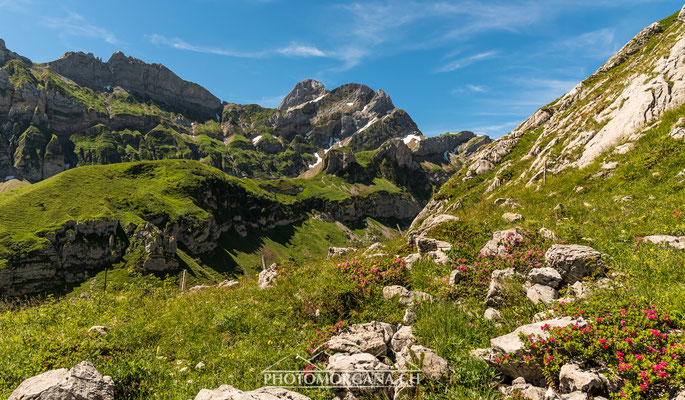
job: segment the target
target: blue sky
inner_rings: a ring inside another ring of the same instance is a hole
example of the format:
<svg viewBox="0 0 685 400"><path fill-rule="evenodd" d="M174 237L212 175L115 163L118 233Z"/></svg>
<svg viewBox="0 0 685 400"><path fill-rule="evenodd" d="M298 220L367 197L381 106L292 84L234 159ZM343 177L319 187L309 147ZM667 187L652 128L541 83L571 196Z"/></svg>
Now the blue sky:
<svg viewBox="0 0 685 400"><path fill-rule="evenodd" d="M88 51L106 60L117 50L151 63L163 63L183 78L201 84L222 100L274 107L296 82L309 77L322 81L329 89L352 81L383 89L391 96L396 106L407 110L427 136L451 131L470 130L496 137L508 132L533 112L571 89L645 26L677 11L683 3L676 1L605 0L473 1L362 1L358 2L274 0L118 1L84 1L0 0L0 34L9 48L38 62L51 61L67 51Z"/></svg>

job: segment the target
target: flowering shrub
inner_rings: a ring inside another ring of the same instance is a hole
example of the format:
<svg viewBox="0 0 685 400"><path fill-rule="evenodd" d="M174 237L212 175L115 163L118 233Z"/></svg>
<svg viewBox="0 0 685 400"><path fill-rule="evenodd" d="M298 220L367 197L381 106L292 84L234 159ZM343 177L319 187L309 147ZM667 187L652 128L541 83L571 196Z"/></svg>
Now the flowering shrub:
<svg viewBox="0 0 685 400"><path fill-rule="evenodd" d="M374 289L390 285L406 285L408 281L408 270L404 260L400 258L388 259L373 259L354 260L333 266L340 271L351 281L357 286L359 290L365 293L371 292Z"/></svg>
<svg viewBox="0 0 685 400"><path fill-rule="evenodd" d="M343 321L340 321L335 324L326 327L322 330L315 330L316 338L307 345L307 351L311 354L315 352L319 348L323 345L330 340L330 338L336 335L344 328L345 324ZM327 348L327 345L324 346Z"/></svg>
<svg viewBox="0 0 685 400"><path fill-rule="evenodd" d="M523 273L527 271L544 265L544 252L539 247L534 247L524 250L514 250L506 257L476 255L470 262L465 259L458 259L451 267L460 271L460 278L457 284L449 283L449 276L431 280L429 291L435 295L454 299L464 296L484 296L489 285L492 272L496 270L511 268Z"/></svg>
<svg viewBox="0 0 685 400"><path fill-rule="evenodd" d="M397 252L397 256L400 257L404 257L410 254L418 252L415 243L404 243L398 248Z"/></svg>
<svg viewBox="0 0 685 400"><path fill-rule="evenodd" d="M616 381L620 389L610 395L615 399L629 399L658 398L671 388L680 386L685 376L685 350L681 344L681 331L673 329L673 324L669 316L661 312L655 304L651 304L644 300L632 300L622 305L610 304L595 304L591 307L583 302L556 305L553 312L558 315L570 315L576 318L582 318L584 322L550 330L548 339L527 338L524 342L533 355L524 361L539 364L548 378L558 379L560 368L572 358L583 359L588 366L604 367L607 377ZM512 362L509 358L499 362ZM543 330L551 328L542 326Z"/></svg>

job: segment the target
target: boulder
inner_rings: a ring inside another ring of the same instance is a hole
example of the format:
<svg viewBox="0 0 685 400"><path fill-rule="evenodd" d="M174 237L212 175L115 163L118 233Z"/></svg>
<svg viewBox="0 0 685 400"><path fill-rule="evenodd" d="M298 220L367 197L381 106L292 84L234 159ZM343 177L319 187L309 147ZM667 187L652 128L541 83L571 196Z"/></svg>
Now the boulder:
<svg viewBox="0 0 685 400"><path fill-rule="evenodd" d="M553 231L550 230L546 228L542 227L538 232L540 236L546 240L555 240L556 238L556 236Z"/></svg>
<svg viewBox="0 0 685 400"><path fill-rule="evenodd" d="M346 354L342 353L337 353L330 357L326 369L330 375L330 381L335 384L338 388L348 391L360 392L370 390L364 386L369 386L368 379L387 381L389 373L390 375L389 367L377 359L374 355L367 353Z"/></svg>
<svg viewBox="0 0 685 400"><path fill-rule="evenodd" d="M377 242L368 247L362 254L362 255L366 257L367 256L372 255L376 253L379 253L383 246L382 244Z"/></svg>
<svg viewBox="0 0 685 400"><path fill-rule="evenodd" d="M394 353L399 353L404 347L416 344L416 338L414 335L414 328L411 326L402 326L394 335L391 340L391 346Z"/></svg>
<svg viewBox="0 0 685 400"><path fill-rule="evenodd" d="M431 260L436 263L443 264L448 263L449 261L449 257L444 251L440 250L434 250L436 251L432 251L425 253L426 258L430 259Z"/></svg>
<svg viewBox="0 0 685 400"><path fill-rule="evenodd" d="M545 259L548 266L558 271L565 283L572 284L582 279L583 277L591 275L597 271L600 267L601 255L599 252L588 246L576 245L564 245L554 244L545 254Z"/></svg>
<svg viewBox="0 0 685 400"><path fill-rule="evenodd" d="M561 395L561 400L587 400L589 399L588 395L582 392L578 391L567 394L565 394Z"/></svg>
<svg viewBox="0 0 685 400"><path fill-rule="evenodd" d="M421 369L424 375L433 379L438 379L448 375L450 371L448 362L430 349L419 345L411 345L403 348L396 356L396 364L399 369L410 370L418 368L421 360L423 357L423 364Z"/></svg>
<svg viewBox="0 0 685 400"><path fill-rule="evenodd" d="M383 298L387 300L391 299L396 296L400 299L404 298L409 296L409 290L402 286L398 285L394 285L392 286L387 286L383 287L382 291L383 295Z"/></svg>
<svg viewBox="0 0 685 400"><path fill-rule="evenodd" d="M327 259L329 259L342 256L348 254L357 250L356 248L348 247L330 247L328 251Z"/></svg>
<svg viewBox="0 0 685 400"><path fill-rule="evenodd" d="M431 214L424 219L420 224L416 223L419 221L415 220L412 224L409 234L409 242L414 244L416 237L423 236L425 233L442 224L454 221L459 221L459 218L452 215L446 214ZM422 216L421 215L417 216L417 219Z"/></svg>
<svg viewBox="0 0 685 400"><path fill-rule="evenodd" d="M260 289L265 289L271 287L275 282L276 278L278 274L277 269L277 264L273 263L268 269L264 270L259 273L258 281L258 285Z"/></svg>
<svg viewBox="0 0 685 400"><path fill-rule="evenodd" d="M660 244L665 244L673 248L681 250L685 250L685 236L681 236L661 235L652 235L648 236L644 236L642 240L649 243Z"/></svg>
<svg viewBox="0 0 685 400"><path fill-rule="evenodd" d="M411 269L414 263L422 258L421 257L418 253L413 253L404 257L405 263L407 267L407 268Z"/></svg>
<svg viewBox="0 0 685 400"><path fill-rule="evenodd" d="M512 246L524 239L524 236L520 233L518 228L512 228L512 229L497 231L493 233L493 236L480 251L480 254L486 256L498 256L503 257L509 254Z"/></svg>
<svg viewBox="0 0 685 400"><path fill-rule="evenodd" d="M530 270L528 274L527 279L534 284L538 284L548 286L553 288L557 288L561 282L562 278L559 272L553 268L547 267L543 267L541 268L534 268Z"/></svg>
<svg viewBox="0 0 685 400"><path fill-rule="evenodd" d="M561 366L559 377L559 388L562 393L570 393L578 391L586 393L591 393L602 389L603 381L598 373L584 370L577 364L573 363L569 363Z"/></svg>
<svg viewBox="0 0 685 400"><path fill-rule="evenodd" d="M527 383L522 378L518 378L513 381L511 386L502 387L500 390L507 398L517 398L529 400L548 400L546 397L546 389L541 387L537 387Z"/></svg>
<svg viewBox="0 0 685 400"><path fill-rule="evenodd" d="M413 324L417 319L417 315L414 306L409 306L405 311L403 318L403 323L408 324Z"/></svg>
<svg viewBox="0 0 685 400"><path fill-rule="evenodd" d="M338 335L334 336L327 342L329 350L334 351L353 354L364 353L369 353L379 357L387 354L388 347L391 340L396 331L394 326L386 323L374 321L369 323L352 325L342 330Z"/></svg>
<svg viewBox="0 0 685 400"><path fill-rule="evenodd" d="M445 252L450 250L452 246L450 243L429 238L422 237L418 237L415 241L418 251L419 255L424 255L427 253L436 251L440 250Z"/></svg>
<svg viewBox="0 0 685 400"><path fill-rule="evenodd" d="M108 332L108 328L104 326L91 326L93 327L89 328L87 332L90 334L92 334L100 336L105 336Z"/></svg>
<svg viewBox="0 0 685 400"><path fill-rule="evenodd" d="M52 370L28 379L21 383L17 389L13 391L8 400L42 400L65 399L114 400L114 383L110 376L102 376L90 362L84 361L75 366L71 370L63 369Z"/></svg>
<svg viewBox="0 0 685 400"><path fill-rule="evenodd" d="M211 286L207 285L197 285L188 289L188 293L194 293L207 289L211 288Z"/></svg>
<svg viewBox="0 0 685 400"><path fill-rule="evenodd" d="M515 213L507 213L509 212L502 214L502 219L510 223L522 221L524 218L521 214Z"/></svg>
<svg viewBox="0 0 685 400"><path fill-rule="evenodd" d="M453 285L457 285L465 276L466 274L465 270L462 270L463 267L459 267L451 271L449 279L449 284Z"/></svg>
<svg viewBox="0 0 685 400"><path fill-rule="evenodd" d="M491 279L486 297L486 305L493 307L500 305L504 300L503 296L504 284L505 280L511 280L517 275L512 267L504 270L497 270L492 273Z"/></svg>
<svg viewBox="0 0 685 400"><path fill-rule="evenodd" d="M218 284L218 287L224 287L228 288L237 286L238 284L239 286L239 281L235 280L225 280Z"/></svg>
<svg viewBox="0 0 685 400"><path fill-rule="evenodd" d="M492 321L501 319L502 316L500 311L490 307L491 308L486 309L483 316L485 320Z"/></svg>
<svg viewBox="0 0 685 400"><path fill-rule="evenodd" d="M511 361L507 363L498 364L494 361L507 355L517 360L524 360L524 357L531 355L528 350L524 348L524 343L520 340L520 335L529 336L539 339L548 339L550 330L557 327L565 327L573 324L577 324L581 327L585 326L586 322L581 319L574 319L570 317L563 318L557 318L524 325L505 335L490 340L491 348L487 350L480 351L477 355L500 370L504 374L512 378L522 377L528 382L535 384L544 383L544 377L541 370L534 364L529 364L524 361ZM546 326L549 328L543 330L542 326Z"/></svg>
<svg viewBox="0 0 685 400"><path fill-rule="evenodd" d="M603 170L611 171L617 168L619 164L615 161L611 162L608 162L602 165L601 168Z"/></svg>
<svg viewBox="0 0 685 400"><path fill-rule="evenodd" d="M558 298L558 292L552 287L539 284L535 284L527 290L527 297L535 304L542 302L546 304L550 304L556 299Z"/></svg>
<svg viewBox="0 0 685 400"><path fill-rule="evenodd" d="M242 391L228 385L223 385L214 390L202 389L195 398L195 400L310 400L310 398L295 392L280 388L272 387L265 387L247 392Z"/></svg>

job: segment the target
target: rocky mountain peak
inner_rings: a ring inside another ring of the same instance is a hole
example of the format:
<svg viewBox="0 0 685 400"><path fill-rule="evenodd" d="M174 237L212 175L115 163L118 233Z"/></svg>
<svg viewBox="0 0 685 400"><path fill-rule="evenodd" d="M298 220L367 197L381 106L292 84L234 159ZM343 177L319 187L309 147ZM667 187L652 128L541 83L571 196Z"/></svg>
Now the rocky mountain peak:
<svg viewBox="0 0 685 400"><path fill-rule="evenodd" d="M82 52L71 52L65 54L59 59L48 64L52 70L80 85L99 91L106 87L112 87L119 86L146 99L150 99L175 111L183 112L194 118L207 119L214 118L216 114L221 108L221 101L207 90L197 84L183 80L167 68L160 64L148 64L138 59L126 56L123 52L115 52L106 63L95 57L92 53L86 54Z"/></svg>
<svg viewBox="0 0 685 400"><path fill-rule="evenodd" d="M277 108L280 110L285 110L305 103L316 99L326 95L331 92L320 82L312 79L306 79L297 83L295 86L283 99Z"/></svg>
<svg viewBox="0 0 685 400"><path fill-rule="evenodd" d="M16 53L11 51L6 48L6 45L4 40L0 38L0 67L4 66L5 63L11 60L17 59L30 66L32 63L28 58L20 56Z"/></svg>

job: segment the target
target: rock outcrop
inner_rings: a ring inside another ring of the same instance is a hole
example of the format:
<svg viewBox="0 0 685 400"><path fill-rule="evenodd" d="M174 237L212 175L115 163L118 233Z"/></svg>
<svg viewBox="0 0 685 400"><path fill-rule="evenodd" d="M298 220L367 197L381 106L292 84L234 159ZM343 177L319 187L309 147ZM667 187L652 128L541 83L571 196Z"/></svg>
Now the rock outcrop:
<svg viewBox="0 0 685 400"><path fill-rule="evenodd" d="M245 392L228 385L223 385L218 388L213 390L203 389L196 395L195 400L310 400L310 398L295 392L280 388L274 387L264 387L251 391Z"/></svg>
<svg viewBox="0 0 685 400"><path fill-rule="evenodd" d="M13 391L8 400L44 400L63 399L114 400L114 383L111 377L101 375L95 368L92 363L83 361L70 370L64 368L50 371L28 379L21 383L19 387Z"/></svg>

